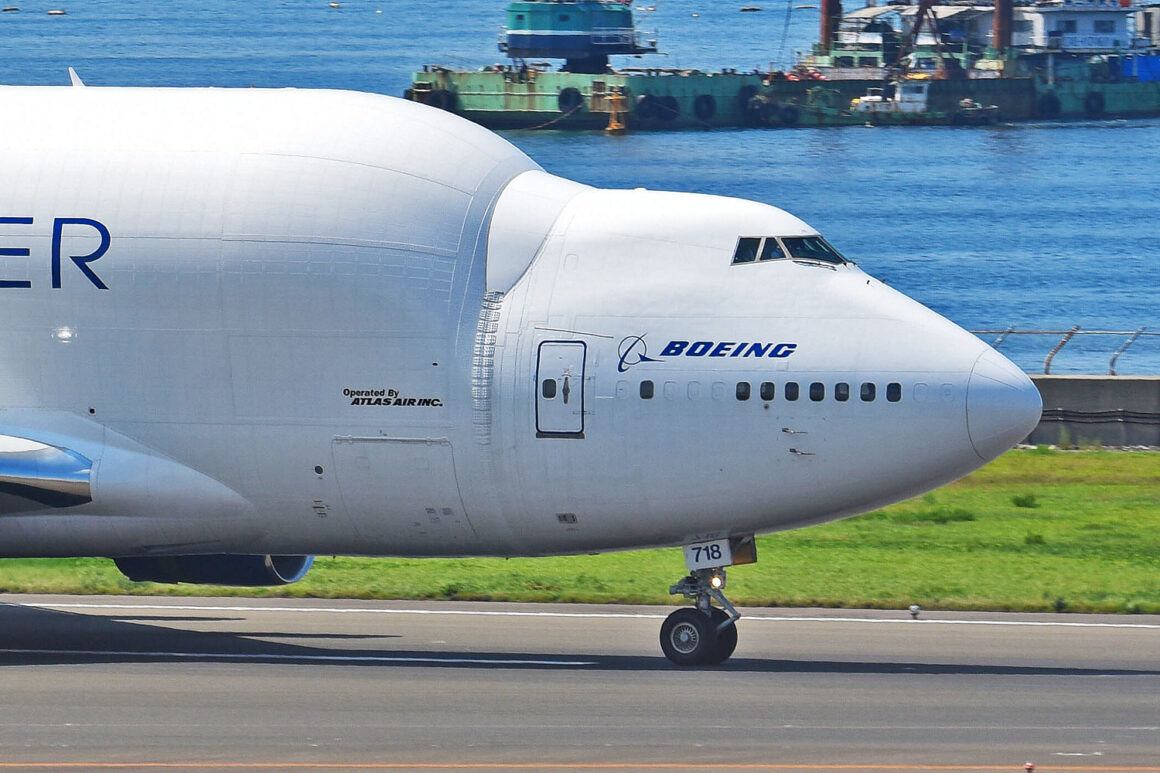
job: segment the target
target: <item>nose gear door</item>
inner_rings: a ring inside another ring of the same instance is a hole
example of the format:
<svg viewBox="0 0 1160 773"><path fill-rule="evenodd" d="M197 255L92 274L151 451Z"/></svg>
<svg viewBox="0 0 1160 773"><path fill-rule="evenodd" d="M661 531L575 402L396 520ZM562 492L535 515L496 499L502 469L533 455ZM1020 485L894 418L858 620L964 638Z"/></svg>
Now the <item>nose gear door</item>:
<svg viewBox="0 0 1160 773"><path fill-rule="evenodd" d="M586 346L585 342L569 341L546 341L539 344L537 356L536 383L536 425L537 437L557 437L582 438L584 430L584 396Z"/></svg>

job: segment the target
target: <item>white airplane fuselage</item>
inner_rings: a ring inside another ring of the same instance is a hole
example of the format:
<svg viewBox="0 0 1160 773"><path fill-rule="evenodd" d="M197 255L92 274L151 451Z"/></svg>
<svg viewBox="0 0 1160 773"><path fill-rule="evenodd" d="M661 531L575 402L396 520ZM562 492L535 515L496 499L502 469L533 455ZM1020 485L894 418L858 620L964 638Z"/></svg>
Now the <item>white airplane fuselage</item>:
<svg viewBox="0 0 1160 773"><path fill-rule="evenodd" d="M875 509L949 482L993 459L1031 431L1039 414L1039 396L1022 372L973 336L848 263L786 258L734 263L740 238L811 237L816 230L775 207L727 198L636 190L597 190L548 175L506 141L448 114L390 98L344 91L0 87L0 103L13 119L0 140L0 437L0 556L142 556L203 554L542 555L672 545L800 527Z"/></svg>

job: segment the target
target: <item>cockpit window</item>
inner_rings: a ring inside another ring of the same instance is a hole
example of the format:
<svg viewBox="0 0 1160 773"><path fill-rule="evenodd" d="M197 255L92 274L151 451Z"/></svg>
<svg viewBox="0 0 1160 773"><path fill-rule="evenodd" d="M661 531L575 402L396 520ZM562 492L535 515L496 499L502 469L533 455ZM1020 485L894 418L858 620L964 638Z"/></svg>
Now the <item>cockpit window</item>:
<svg viewBox="0 0 1160 773"><path fill-rule="evenodd" d="M846 259L841 255L820 236L794 237L739 237L732 261L733 265L790 258L796 260L814 261L837 265L847 263Z"/></svg>
<svg viewBox="0 0 1160 773"><path fill-rule="evenodd" d="M785 258L785 254L779 244L777 239L768 236L764 241L760 256L761 261Z"/></svg>
<svg viewBox="0 0 1160 773"><path fill-rule="evenodd" d="M842 264L847 261L832 247L819 236L811 236L807 237L783 237L781 241L793 259L818 261L833 264Z"/></svg>
<svg viewBox="0 0 1160 773"><path fill-rule="evenodd" d="M762 239L753 237L741 237L738 242L732 261L734 264L754 262L757 258L760 243Z"/></svg>

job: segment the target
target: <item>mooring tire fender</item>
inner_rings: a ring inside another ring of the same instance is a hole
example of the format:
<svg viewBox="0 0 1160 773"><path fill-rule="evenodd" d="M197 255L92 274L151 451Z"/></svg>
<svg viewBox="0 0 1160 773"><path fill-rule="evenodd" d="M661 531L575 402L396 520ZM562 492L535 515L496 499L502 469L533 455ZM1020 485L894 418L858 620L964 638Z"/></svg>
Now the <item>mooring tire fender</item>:
<svg viewBox="0 0 1160 773"><path fill-rule="evenodd" d="M1036 104L1038 117L1051 119L1059 116L1061 111L1061 103L1059 97L1053 92L1045 92L1038 100Z"/></svg>
<svg viewBox="0 0 1160 773"><path fill-rule="evenodd" d="M741 109L745 110L748 106L753 98L757 95L759 90L757 86L750 84L739 89L738 94L738 103Z"/></svg>
<svg viewBox="0 0 1160 773"><path fill-rule="evenodd" d="M1086 96L1084 102L1085 114L1089 117L1096 117L1103 114L1106 106L1105 97L1102 92L1089 92Z"/></svg>
<svg viewBox="0 0 1160 773"><path fill-rule="evenodd" d="M455 93L447 90L440 89L431 92L427 104L434 107L450 112L454 112L457 104L457 98Z"/></svg>
<svg viewBox="0 0 1160 773"><path fill-rule="evenodd" d="M693 111L696 117L702 121L708 121L715 115L717 107L715 98L711 95L707 94L700 94L695 99L693 105Z"/></svg>
<svg viewBox="0 0 1160 773"><path fill-rule="evenodd" d="M566 87L558 94L558 110L562 113L570 113L582 108L584 101L583 96L577 88L573 87Z"/></svg>
<svg viewBox="0 0 1160 773"><path fill-rule="evenodd" d="M642 94L637 96L634 105L634 114L641 119L646 120L651 120L657 117L659 107L657 97L651 94Z"/></svg>
<svg viewBox="0 0 1160 773"><path fill-rule="evenodd" d="M676 98L670 95L666 95L658 98L657 109L657 117L663 121L669 122L674 120L680 115L680 107Z"/></svg>

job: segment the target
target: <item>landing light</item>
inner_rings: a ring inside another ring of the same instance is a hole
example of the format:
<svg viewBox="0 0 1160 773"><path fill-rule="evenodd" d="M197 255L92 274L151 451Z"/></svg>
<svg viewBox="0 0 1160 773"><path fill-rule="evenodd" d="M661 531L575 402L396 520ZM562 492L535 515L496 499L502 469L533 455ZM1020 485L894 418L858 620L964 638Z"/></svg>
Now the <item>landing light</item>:
<svg viewBox="0 0 1160 773"><path fill-rule="evenodd" d="M725 585L725 577L723 573L714 573L710 581L711 586L715 589L722 589Z"/></svg>

